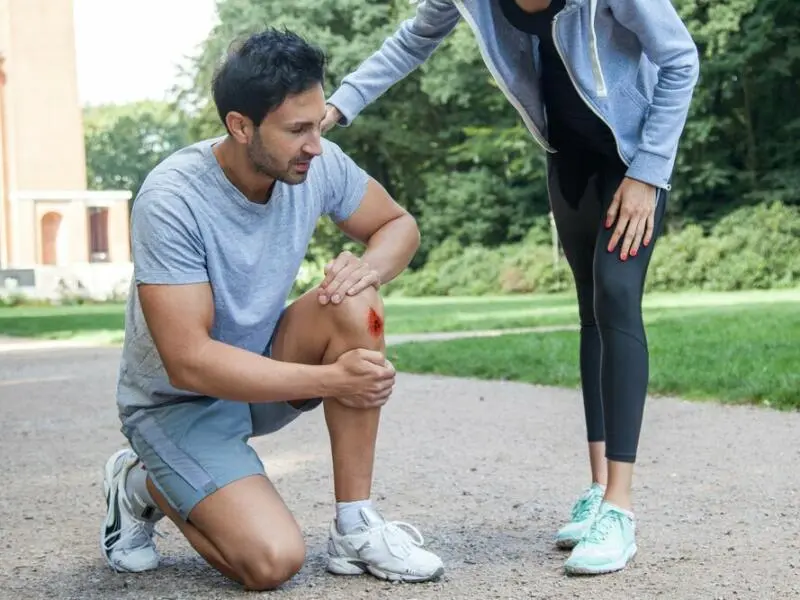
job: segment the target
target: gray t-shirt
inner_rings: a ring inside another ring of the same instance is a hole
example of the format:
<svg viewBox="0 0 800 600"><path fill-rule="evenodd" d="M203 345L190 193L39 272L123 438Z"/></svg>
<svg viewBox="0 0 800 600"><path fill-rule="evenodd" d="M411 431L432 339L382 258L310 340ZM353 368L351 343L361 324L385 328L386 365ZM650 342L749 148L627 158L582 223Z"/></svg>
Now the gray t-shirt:
<svg viewBox="0 0 800 600"><path fill-rule="evenodd" d="M139 408L176 402L196 394L172 387L143 316L138 299L136 283L163 284L184 284L210 282L214 298L214 323L211 338L258 354L264 352L288 297L320 217L327 214L335 221L345 220L359 207L369 177L335 144L323 138L323 154L312 161L305 183L294 185L276 182L268 204L251 203L226 177L211 150L220 138L196 143L171 155L149 174L135 200L131 216L131 233L134 274L126 310L125 337L118 379L117 404L123 419Z"/></svg>

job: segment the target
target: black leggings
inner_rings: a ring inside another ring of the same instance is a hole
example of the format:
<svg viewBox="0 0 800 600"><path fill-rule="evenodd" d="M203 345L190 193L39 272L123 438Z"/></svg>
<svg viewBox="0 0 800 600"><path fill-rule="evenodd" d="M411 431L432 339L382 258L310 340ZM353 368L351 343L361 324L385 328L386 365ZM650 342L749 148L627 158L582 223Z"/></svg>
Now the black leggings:
<svg viewBox="0 0 800 600"><path fill-rule="evenodd" d="M609 160L593 154L560 153L548 157L549 196L558 234L576 283L580 322L580 368L588 442L606 441L606 457L610 460L634 463L636 458L649 376L649 359L641 306L645 277L657 236L661 231L667 196L666 190L658 189L653 241L646 247L641 246L637 255L625 261L620 260L621 241L611 254L607 249L614 227L604 228L605 214L625 173L625 165L619 160Z"/></svg>

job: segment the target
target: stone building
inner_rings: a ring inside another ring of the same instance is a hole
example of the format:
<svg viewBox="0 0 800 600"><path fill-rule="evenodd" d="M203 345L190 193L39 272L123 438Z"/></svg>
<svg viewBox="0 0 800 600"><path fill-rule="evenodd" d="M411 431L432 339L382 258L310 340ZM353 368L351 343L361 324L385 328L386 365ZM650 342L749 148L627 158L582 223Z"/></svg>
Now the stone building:
<svg viewBox="0 0 800 600"><path fill-rule="evenodd" d="M126 288L131 275L128 202L131 195L128 191L88 191L82 115L77 82L73 0L0 0L0 293L15 291L40 296L54 296L65 290L102 298Z"/></svg>

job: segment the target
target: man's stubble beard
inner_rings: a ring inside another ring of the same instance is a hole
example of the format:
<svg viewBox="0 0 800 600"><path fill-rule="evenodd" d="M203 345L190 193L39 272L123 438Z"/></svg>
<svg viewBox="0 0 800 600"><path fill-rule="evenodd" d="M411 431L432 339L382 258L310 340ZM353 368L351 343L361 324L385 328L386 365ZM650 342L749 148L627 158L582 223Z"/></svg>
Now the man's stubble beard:
<svg viewBox="0 0 800 600"><path fill-rule="evenodd" d="M251 141L247 148L248 157L254 170L258 173L281 182L294 185L302 183L307 179L307 173L292 174L291 167L291 162L287 167L283 168L279 167L278 162L266 152L258 132Z"/></svg>

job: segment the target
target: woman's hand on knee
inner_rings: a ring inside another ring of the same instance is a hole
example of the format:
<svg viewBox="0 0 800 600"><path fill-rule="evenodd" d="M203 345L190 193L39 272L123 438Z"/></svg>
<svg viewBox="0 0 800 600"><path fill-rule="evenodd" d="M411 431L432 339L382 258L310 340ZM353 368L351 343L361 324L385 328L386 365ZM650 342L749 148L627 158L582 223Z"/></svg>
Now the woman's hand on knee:
<svg viewBox="0 0 800 600"><path fill-rule="evenodd" d="M612 227L616 220L616 227L609 242L608 251L613 253L621 240L620 258L624 261L630 256L635 257L641 245L648 246L652 239L655 221L656 197L657 191L655 187L646 183L625 177L615 194L607 213L605 225L607 229Z"/></svg>

